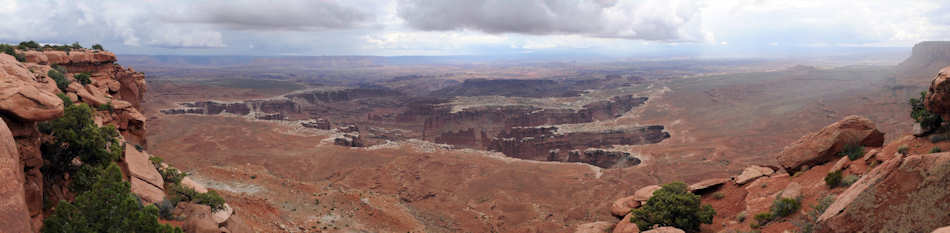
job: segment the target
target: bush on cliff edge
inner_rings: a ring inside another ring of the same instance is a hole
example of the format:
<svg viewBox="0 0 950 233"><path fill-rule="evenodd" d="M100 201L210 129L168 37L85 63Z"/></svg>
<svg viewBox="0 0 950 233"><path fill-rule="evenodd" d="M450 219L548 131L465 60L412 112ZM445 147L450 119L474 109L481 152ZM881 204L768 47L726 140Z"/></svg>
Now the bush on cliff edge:
<svg viewBox="0 0 950 233"><path fill-rule="evenodd" d="M643 207L633 210L632 215L631 222L635 223L642 230L647 230L654 225L675 227L690 232L699 232L701 224L711 224L716 211L709 205L702 205L700 196L689 192L686 184L679 182L664 185L661 189L656 191Z"/></svg>

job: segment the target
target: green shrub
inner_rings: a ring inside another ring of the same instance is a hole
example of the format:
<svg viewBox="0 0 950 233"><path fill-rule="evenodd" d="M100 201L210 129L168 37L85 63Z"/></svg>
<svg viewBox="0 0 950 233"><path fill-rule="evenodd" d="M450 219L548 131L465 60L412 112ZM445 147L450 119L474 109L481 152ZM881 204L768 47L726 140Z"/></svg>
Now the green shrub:
<svg viewBox="0 0 950 233"><path fill-rule="evenodd" d="M646 230L650 227L655 225L664 226L672 226L690 232L698 232L700 229L700 224L711 224L716 211L710 205L702 205L700 196L689 192L686 184L679 182L664 185L661 189L654 192L654 195L649 199L645 205L632 211L632 215L631 222L636 223L640 230Z"/></svg>
<svg viewBox="0 0 950 233"><path fill-rule="evenodd" d="M909 148L905 145L903 145L898 148L897 152L904 155L907 155Z"/></svg>
<svg viewBox="0 0 950 233"><path fill-rule="evenodd" d="M212 190L205 193L199 193L193 189L184 186L179 184L170 184L168 190L168 199L175 205L180 202L192 202L210 206L212 211L222 210L224 208L225 200Z"/></svg>
<svg viewBox="0 0 950 233"><path fill-rule="evenodd" d="M106 111L110 112L110 113L114 111L114 109L112 105L111 106L111 101L104 104L97 106L97 110L100 111Z"/></svg>
<svg viewBox="0 0 950 233"><path fill-rule="evenodd" d="M836 187L840 186L842 179L842 174L840 170L836 171L835 171L828 173L824 179L827 186L832 189Z"/></svg>
<svg viewBox="0 0 950 233"><path fill-rule="evenodd" d="M47 76L48 76L54 80L57 86L63 93L67 92L68 85L70 84L70 80L67 79L64 74L59 71L55 69L50 69L52 70L48 71Z"/></svg>
<svg viewBox="0 0 950 233"><path fill-rule="evenodd" d="M736 217L736 220L741 223L742 222L744 222L746 218L746 212L744 211L742 211L738 213Z"/></svg>
<svg viewBox="0 0 950 233"><path fill-rule="evenodd" d="M163 179L166 183L175 184L180 184L181 180L185 177L189 175L188 173L182 172L175 168L169 167L170 168L162 169L160 172L163 178Z"/></svg>
<svg viewBox="0 0 950 233"><path fill-rule="evenodd" d="M75 42L69 46L70 48L75 49L80 49L84 48L77 42Z"/></svg>
<svg viewBox="0 0 950 233"><path fill-rule="evenodd" d="M800 209L800 200L793 198L779 198L774 201L772 206L770 210L773 218L780 218L788 216L793 214Z"/></svg>
<svg viewBox="0 0 950 233"><path fill-rule="evenodd" d="M72 101L66 94L62 93L57 93L56 95L63 101L64 105L64 109L67 107L71 106L73 103Z"/></svg>
<svg viewBox="0 0 950 233"><path fill-rule="evenodd" d="M169 220L174 220L174 217L172 213L175 208L175 204L174 206L171 201L170 201L166 199L161 201L154 204L156 208L158 208L159 212L158 216L162 219Z"/></svg>
<svg viewBox="0 0 950 233"><path fill-rule="evenodd" d="M717 192L712 194L712 197L717 200L723 199L725 196L724 194L720 192Z"/></svg>
<svg viewBox="0 0 950 233"><path fill-rule="evenodd" d="M818 200L818 203L812 206L812 210L808 211L805 217L792 222L798 229L797 233L812 233L816 231L818 227L816 224L818 217L823 214L828 207L833 203L835 199L835 195L827 195Z"/></svg>
<svg viewBox="0 0 950 233"><path fill-rule="evenodd" d="M13 56L17 61L21 62L25 62L26 60L24 55L20 53L16 53L15 47L5 44L0 44L0 51L9 55Z"/></svg>
<svg viewBox="0 0 950 233"><path fill-rule="evenodd" d="M97 166L101 167L111 162L121 158L123 149L118 140L118 132L114 126L108 125L101 128L94 123L92 109L85 104L74 104L65 108L63 117L39 124L41 132L51 135L54 139L43 144L41 148L42 154L46 163L42 170L46 176L60 176L78 169L72 163L73 159L78 157L84 165Z"/></svg>
<svg viewBox="0 0 950 233"><path fill-rule="evenodd" d="M102 45L98 44L94 44L91 48L95 50L105 51L104 50L104 49Z"/></svg>
<svg viewBox="0 0 950 233"><path fill-rule="evenodd" d="M46 217L41 231L45 233L80 232L182 232L181 228L175 228L158 222L159 209L153 206L143 207L135 196L131 193L129 183L122 181L121 169L113 162L104 171L90 190L79 194L72 203L61 201L50 216Z"/></svg>
<svg viewBox="0 0 950 233"><path fill-rule="evenodd" d="M755 222L749 225L753 227L751 228L758 228L759 226L763 226L769 222L774 218L772 214L767 212L763 213L755 214L754 218Z"/></svg>
<svg viewBox="0 0 950 233"><path fill-rule="evenodd" d="M89 84L91 83L90 74L85 72L74 75L73 77L82 84L84 85Z"/></svg>
<svg viewBox="0 0 950 233"><path fill-rule="evenodd" d="M920 124L922 128L927 129L934 129L940 126L942 122L942 118L938 115L931 112L926 109L923 103L927 92L920 92L920 98L913 98L909 100L912 110L910 114L913 119Z"/></svg>
<svg viewBox="0 0 950 233"><path fill-rule="evenodd" d="M40 48L40 46L37 42L30 40L32 41L28 41L20 42L17 48L21 50L29 50L31 49L36 50Z"/></svg>
<svg viewBox="0 0 950 233"><path fill-rule="evenodd" d="M864 155L864 149L861 145L857 144L849 144L845 146L844 150L839 153L839 154L843 156L847 156L852 161L856 160Z"/></svg>
<svg viewBox="0 0 950 233"><path fill-rule="evenodd" d="M847 187L853 184L859 180L861 178L855 175L847 175L849 176L845 176L841 181L841 186Z"/></svg>
<svg viewBox="0 0 950 233"><path fill-rule="evenodd" d="M943 151L939 148L940 147L935 146L930 150L930 153L938 153Z"/></svg>

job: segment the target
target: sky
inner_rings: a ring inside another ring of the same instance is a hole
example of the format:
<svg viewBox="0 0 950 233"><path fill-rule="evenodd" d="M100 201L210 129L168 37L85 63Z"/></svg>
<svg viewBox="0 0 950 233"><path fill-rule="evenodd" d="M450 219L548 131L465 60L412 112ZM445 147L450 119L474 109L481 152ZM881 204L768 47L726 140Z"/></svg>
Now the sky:
<svg viewBox="0 0 950 233"><path fill-rule="evenodd" d="M391 56L565 54L590 54L612 56L761 56L859 49L909 47L920 41L950 39L950 1L944 0L841 0L476 0L119 0L0 0L0 42L13 43L25 40L61 44L77 42L87 46L97 43L118 54L200 55L368 55Z"/></svg>

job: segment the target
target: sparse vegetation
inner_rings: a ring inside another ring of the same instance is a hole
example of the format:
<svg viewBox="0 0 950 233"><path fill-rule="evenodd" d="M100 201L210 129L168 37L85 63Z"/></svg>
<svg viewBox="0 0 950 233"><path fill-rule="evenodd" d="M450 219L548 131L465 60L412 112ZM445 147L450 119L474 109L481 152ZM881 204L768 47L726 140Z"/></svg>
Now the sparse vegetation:
<svg viewBox="0 0 950 233"><path fill-rule="evenodd" d="M64 93L66 92L69 84L70 84L70 80L67 79L63 73L55 69L52 69L48 71L47 76L48 76L54 80L58 88Z"/></svg>
<svg viewBox="0 0 950 233"><path fill-rule="evenodd" d="M746 212L744 211L740 211L736 216L736 220L741 223L742 222L744 222L746 218Z"/></svg>
<svg viewBox="0 0 950 233"><path fill-rule="evenodd" d="M756 214L754 218L757 222L750 223L750 227L757 228L765 225L774 220L786 217L791 215L798 211L800 207L800 200L793 198L779 198L774 201L772 206L770 208L770 212Z"/></svg>
<svg viewBox="0 0 950 233"><path fill-rule="evenodd" d="M50 216L45 219L43 227L41 231L45 233L74 232L182 232L181 228L175 228L158 222L159 209L154 206L142 206L137 198L131 193L129 184L123 181L120 169L115 163L111 163L97 179L92 188L85 192L79 194L72 203L61 201Z"/></svg>
<svg viewBox="0 0 950 233"><path fill-rule="evenodd" d="M110 101L104 104L98 106L97 109L99 111L103 111L114 112L114 109Z"/></svg>
<svg viewBox="0 0 950 233"><path fill-rule="evenodd" d="M827 186L832 189L840 186L841 184L842 178L842 174L840 170L836 171L834 171L827 174L824 180Z"/></svg>
<svg viewBox="0 0 950 233"><path fill-rule="evenodd" d="M936 143L944 141L947 141L950 137L946 133L942 133L940 134L936 134L929 137L931 143Z"/></svg>
<svg viewBox="0 0 950 233"><path fill-rule="evenodd" d="M925 130L929 130L939 128L943 120L940 116L931 112L927 110L923 104L927 92L921 92L919 98L913 98L909 100L912 110L910 114L913 119L921 125Z"/></svg>
<svg viewBox="0 0 950 233"><path fill-rule="evenodd" d="M20 53L16 53L14 46L12 46L5 44L0 44L0 51L1 51L6 54L13 56L17 61L21 62L25 62L26 60L24 55Z"/></svg>
<svg viewBox="0 0 950 233"><path fill-rule="evenodd" d="M36 42L31 40L32 41L24 41L19 43L17 47L18 49L23 50L31 50L29 49L36 50L40 48L40 47L39 43Z"/></svg>
<svg viewBox="0 0 950 233"><path fill-rule="evenodd" d="M64 105L64 109L67 107L71 106L73 104L71 99L65 94L61 93L57 93L56 95L63 101Z"/></svg>
<svg viewBox="0 0 950 233"><path fill-rule="evenodd" d="M98 44L94 44L91 48L95 50L105 51L104 50L104 49L102 45Z"/></svg>
<svg viewBox="0 0 950 233"><path fill-rule="evenodd" d="M858 159L862 157L864 153L864 147L859 144L849 144L845 146L845 148L839 154L839 155L846 156L851 160L853 161Z"/></svg>
<svg viewBox="0 0 950 233"><path fill-rule="evenodd" d="M163 169L160 170L160 174L162 175L163 179L166 183L173 184L180 184L181 180L185 177L189 175L188 173L179 171L178 169L170 167ZM155 162L154 160L153 163Z"/></svg>
<svg viewBox="0 0 950 233"><path fill-rule="evenodd" d="M724 194L720 192L717 192L712 194L712 197L717 200L723 199L725 196Z"/></svg>
<svg viewBox="0 0 950 233"><path fill-rule="evenodd" d="M897 152L903 155L907 155L909 148L905 145L903 145L899 147L898 148Z"/></svg>
<svg viewBox="0 0 950 233"><path fill-rule="evenodd" d="M143 207L136 196L131 193L129 183L122 180L123 175L115 162L121 158L123 147L118 140L118 131L112 126L98 127L92 119L93 110L85 104L74 104L66 106L63 117L39 124L39 130L53 138L41 146L42 155L46 163L41 169L48 184L64 184L66 175L70 176L69 190L77 195L73 202L61 201L44 221L42 232L181 232L181 229L158 223L159 209L153 206ZM80 164L74 163L75 158L79 160ZM52 207L50 202L46 207Z"/></svg>
<svg viewBox="0 0 950 233"><path fill-rule="evenodd" d="M206 193L200 193L191 188L185 187L179 183L175 183L167 186L168 199L173 205L177 205L180 202L194 202L196 203L210 206L212 211L222 210L224 208L225 200L216 193L215 191L211 190Z"/></svg>
<svg viewBox="0 0 950 233"><path fill-rule="evenodd" d="M85 85L90 84L91 82L90 76L92 76L88 73L84 72L74 75L73 77L82 84Z"/></svg>
<svg viewBox="0 0 950 233"><path fill-rule="evenodd" d="M939 153L943 151L939 148L940 147L935 146L930 150L930 153Z"/></svg>
<svg viewBox="0 0 950 233"><path fill-rule="evenodd" d="M637 224L641 230L646 230L651 226L657 225L662 226L671 226L676 227L688 232L698 232L700 224L711 224L716 211L709 205L701 205L700 196L692 193L688 192L686 183L677 182L664 185L661 189L656 191L643 207L633 210L631 221Z"/></svg>
<svg viewBox="0 0 950 233"><path fill-rule="evenodd" d="M795 225L798 229L797 233L812 233L818 229L816 223L819 216L823 214L828 207L833 203L835 199L835 195L826 195L817 201L819 202L813 205L811 210L807 212L806 216L798 220L793 221L793 225Z"/></svg>

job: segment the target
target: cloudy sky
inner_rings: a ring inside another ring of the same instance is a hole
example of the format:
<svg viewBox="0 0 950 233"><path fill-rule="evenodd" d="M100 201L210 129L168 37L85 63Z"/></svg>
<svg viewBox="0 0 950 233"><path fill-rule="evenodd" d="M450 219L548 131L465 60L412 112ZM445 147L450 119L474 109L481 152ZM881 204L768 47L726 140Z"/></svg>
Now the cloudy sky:
<svg viewBox="0 0 950 233"><path fill-rule="evenodd" d="M747 54L765 51L801 51L840 48L908 47L919 41L950 38L950 6L947 0L899 0L889 1L867 0L842 1L832 0L437 0L125 0L112 1L51 0L0 0L0 43L34 40L44 43L69 43L77 41L85 45L99 43L120 54L277 55L474 55L545 53L586 53L619 56L643 54L679 53L723 56Z"/></svg>

